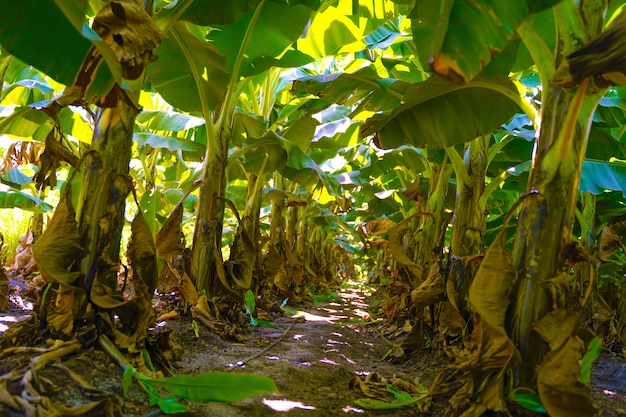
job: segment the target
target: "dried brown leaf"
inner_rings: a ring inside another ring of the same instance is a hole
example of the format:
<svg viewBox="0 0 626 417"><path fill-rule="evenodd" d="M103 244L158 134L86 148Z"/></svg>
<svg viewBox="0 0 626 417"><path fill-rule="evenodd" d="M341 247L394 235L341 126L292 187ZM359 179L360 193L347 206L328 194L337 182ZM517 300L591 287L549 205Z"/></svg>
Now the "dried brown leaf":
<svg viewBox="0 0 626 417"><path fill-rule="evenodd" d="M155 238L157 254L159 258L166 260L170 259L182 253L184 249L184 235L181 226L183 215L183 207L182 203L178 203L175 207L165 223L157 233Z"/></svg>
<svg viewBox="0 0 626 417"><path fill-rule="evenodd" d="M379 220L374 220L363 223L361 227L364 232L365 232L366 236L376 236L381 235L386 233L393 228L397 223L389 219L377 219Z"/></svg>
<svg viewBox="0 0 626 417"><path fill-rule="evenodd" d="M533 323L532 327L549 345L552 351L560 349L574 333L579 326L580 322L580 313L564 310L556 310L548 313L538 322Z"/></svg>
<svg viewBox="0 0 626 417"><path fill-rule="evenodd" d="M410 217L393 226L389 231L389 249L393 257L398 263L409 266L418 266L407 254L403 241L405 235L409 229L409 225L413 218L414 217Z"/></svg>
<svg viewBox="0 0 626 417"><path fill-rule="evenodd" d="M614 232L611 228L607 226L602 229L599 240L598 251L598 258L605 262L610 262L610 258L617 252L618 248L622 247L623 245L621 236Z"/></svg>
<svg viewBox="0 0 626 417"><path fill-rule="evenodd" d="M431 267L429 277L417 288L411 291L411 300L412 306L416 311L420 311L427 306L443 300L445 294L444 279L443 275L439 271L439 266L436 264Z"/></svg>
<svg viewBox="0 0 626 417"><path fill-rule="evenodd" d="M183 273L182 282L179 288L184 301L192 305L196 305L198 298L198 292L192 281L189 276L185 273Z"/></svg>
<svg viewBox="0 0 626 417"><path fill-rule="evenodd" d="M600 411L593 405L590 388L580 382L580 360L585 350L584 343L578 338L573 336L559 349L546 354L543 361L538 367L537 376L537 388L542 404L551 417L589 417L600 416Z"/></svg>
<svg viewBox="0 0 626 417"><path fill-rule="evenodd" d="M45 231L33 245L33 254L40 268L41 274L47 282L55 282L70 285L76 285L82 274L77 271L70 270L81 258L83 249L77 223L74 217L74 210L70 203L71 199L69 193L61 199L49 224Z"/></svg>
<svg viewBox="0 0 626 417"><path fill-rule="evenodd" d="M0 264L0 310L4 310L8 308L9 304L9 300L8 296L9 290L9 281L5 271L4 266Z"/></svg>
<svg viewBox="0 0 626 417"><path fill-rule="evenodd" d="M479 269L473 281L469 291L469 299L475 311L482 316L483 319L488 321L495 326L503 329L505 320L506 311L510 302L509 297L512 290L514 280L516 275L511 264L510 254L506 246L505 238L504 234L500 234L488 249Z"/></svg>
<svg viewBox="0 0 626 417"><path fill-rule="evenodd" d="M74 323L80 314L82 308L86 302L86 294L81 288L58 284L58 286L52 286L49 290L46 300L45 311L45 316L47 327L54 331L59 332L67 336L72 335L74 328Z"/></svg>
<svg viewBox="0 0 626 417"><path fill-rule="evenodd" d="M141 6L133 0L114 0L105 5L94 19L93 28L112 49L115 53L117 58L122 63L122 73L124 78L133 80L138 78L148 64L156 59L152 52L156 47L166 36L155 24L151 18Z"/></svg>
<svg viewBox="0 0 626 417"><path fill-rule="evenodd" d="M254 244L247 231L250 219L246 217L239 225L232 245L230 255L228 260L224 265L226 269L230 273L230 277L238 287L245 290L251 287L257 251Z"/></svg>
<svg viewBox="0 0 626 417"><path fill-rule="evenodd" d="M127 255L129 262L133 269L133 281L137 290L137 285L136 281L140 280L145 286L145 295L150 301L157 284L158 274L156 255L156 250L153 235L141 211L138 212L131 225L131 239L128 246Z"/></svg>

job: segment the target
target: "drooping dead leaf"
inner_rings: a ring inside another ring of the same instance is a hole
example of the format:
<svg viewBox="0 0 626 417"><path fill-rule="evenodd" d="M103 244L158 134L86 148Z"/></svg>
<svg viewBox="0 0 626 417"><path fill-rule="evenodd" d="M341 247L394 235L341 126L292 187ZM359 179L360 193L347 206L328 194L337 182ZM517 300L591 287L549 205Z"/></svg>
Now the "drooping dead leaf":
<svg viewBox="0 0 626 417"><path fill-rule="evenodd" d="M417 266L413 260L407 255L404 242L403 243L405 235L409 229L409 223L413 220L413 216L409 217L393 226L389 231L389 249L394 259L399 263L408 266Z"/></svg>
<svg viewBox="0 0 626 417"><path fill-rule="evenodd" d="M196 305L198 298L198 292L190 277L185 273L183 273L182 282L179 288L182 298L183 296L184 301L192 305Z"/></svg>
<svg viewBox="0 0 626 417"><path fill-rule="evenodd" d="M621 86L626 84L626 52L624 40L626 36L626 20L622 18L590 42L567 56L565 61L554 74L552 82L569 88L582 83L584 79L591 77L597 87L603 88L614 86Z"/></svg>
<svg viewBox="0 0 626 417"><path fill-rule="evenodd" d="M580 314L578 313L565 310L556 310L548 313L539 321L532 325L533 330L537 332L549 345L551 350L555 351L561 348L574 333L579 326L580 322Z"/></svg>
<svg viewBox="0 0 626 417"><path fill-rule="evenodd" d="M599 240L598 251L598 258L605 262L610 262L610 258L617 252L618 248L622 248L626 254L626 250L623 245L621 236L614 232L612 228L607 226L602 229Z"/></svg>
<svg viewBox="0 0 626 417"><path fill-rule="evenodd" d="M182 231L181 226L183 215L183 207L182 202L177 204L165 223L157 233L155 237L157 256L164 260L168 260L182 253L185 248L184 243L184 235Z"/></svg>
<svg viewBox="0 0 626 417"><path fill-rule="evenodd" d="M396 225L396 222L392 221L393 220L383 218L366 222L361 225L360 228L366 236L378 236L386 233Z"/></svg>
<svg viewBox="0 0 626 417"><path fill-rule="evenodd" d="M514 280L516 275L511 264L510 255L506 247L505 236L501 233L489 248L474 279L469 291L469 299L475 311L496 327L504 329L505 315L510 302L509 297L512 290Z"/></svg>
<svg viewBox="0 0 626 417"><path fill-rule="evenodd" d="M231 249L230 255L228 260L224 266L229 273L230 277L239 288L246 290L251 287L257 251L253 242L249 235L247 226L250 221L249 217L245 217L239 224Z"/></svg>
<svg viewBox="0 0 626 417"><path fill-rule="evenodd" d="M417 311L421 311L427 306L442 301L445 294L444 281L444 277L439 271L439 266L435 264L431 266L428 278L417 288L411 291L411 299L412 307Z"/></svg>
<svg viewBox="0 0 626 417"><path fill-rule="evenodd" d="M224 322L217 320L210 311L206 297L202 294L198 299L197 304L190 309L193 319L198 319L210 329L214 333L220 335L223 339L239 342L243 341L244 337L238 333L234 327Z"/></svg>
<svg viewBox="0 0 626 417"><path fill-rule="evenodd" d="M461 315L458 310L450 301L447 300L443 302L442 301L439 316L440 331L442 335L455 338L463 335L463 332L466 327L466 322Z"/></svg>
<svg viewBox="0 0 626 417"><path fill-rule="evenodd" d="M542 403L551 417L592 417L600 415L600 411L593 405L590 389L580 381L580 361L586 350L583 341L575 335L580 319L580 313L558 310L549 313L532 327L550 344L553 350L545 356L537 371L537 383L538 393Z"/></svg>
<svg viewBox="0 0 626 417"><path fill-rule="evenodd" d="M141 211L139 210L131 225L131 239L128 246L127 255L130 264L133 270L133 281L141 280L145 286L146 295L151 301L152 295L157 285L158 271L156 257L156 251L154 239L149 227Z"/></svg>
<svg viewBox="0 0 626 417"><path fill-rule="evenodd" d="M598 335L604 334L603 330L610 328L612 322L616 316L616 310L612 309L601 295L601 294L597 292L593 294L593 299L592 304L593 312L592 316L593 324L594 329Z"/></svg>
<svg viewBox="0 0 626 417"><path fill-rule="evenodd" d="M59 284L53 284L48 290L45 300L46 304L42 306L41 312L45 311L44 317L48 328L64 335L69 336L73 333L75 319L80 315L82 307L86 304L86 294L81 288Z"/></svg>
<svg viewBox="0 0 626 417"><path fill-rule="evenodd" d="M69 191L61 199L47 228L33 246L33 254L40 268L41 274L47 282L55 282L67 285L76 285L82 274L78 271L72 271L71 268L75 266L80 259L83 250L77 224L74 215L74 210L71 204L71 197Z"/></svg>
<svg viewBox="0 0 626 417"><path fill-rule="evenodd" d="M124 78L133 80L139 77L147 65L157 59L153 54L153 50L166 36L154 23L152 19L140 5L133 0L114 0L105 5L94 19L93 28L112 49L115 53L117 58L122 63L122 74Z"/></svg>
<svg viewBox="0 0 626 417"><path fill-rule="evenodd" d="M472 333L472 348L468 355L463 355L457 358L457 363L452 370L444 370L431 386L431 392L441 394L454 392L449 404L455 409L466 408L463 417L479 417L487 410L498 412L506 412L507 408L504 399L504 380L506 370L515 367L520 361L519 353L504 329L505 316L509 303L509 296L515 276L510 260L510 255L506 247L505 235L501 232L488 250L474 279L469 292L469 300L474 311L474 329Z"/></svg>
<svg viewBox="0 0 626 417"><path fill-rule="evenodd" d="M9 290L9 281L5 271L3 265L0 265L0 310L4 310L8 308L9 304L9 300L8 296Z"/></svg>

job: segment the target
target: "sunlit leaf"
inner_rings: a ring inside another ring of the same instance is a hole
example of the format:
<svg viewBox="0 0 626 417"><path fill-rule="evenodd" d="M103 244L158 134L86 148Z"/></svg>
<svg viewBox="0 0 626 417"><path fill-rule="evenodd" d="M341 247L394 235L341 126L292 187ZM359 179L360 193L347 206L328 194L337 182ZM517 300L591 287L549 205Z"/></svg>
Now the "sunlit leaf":
<svg viewBox="0 0 626 417"><path fill-rule="evenodd" d="M51 211L54 207L35 197L17 190L7 189L8 188L0 184L0 208L6 209L15 208L20 208L20 209L38 213L43 213Z"/></svg>
<svg viewBox="0 0 626 417"><path fill-rule="evenodd" d="M413 36L419 51L427 51L420 59L425 63L431 59L433 70L445 78L465 84L476 77L491 60L507 46L508 42L516 36L516 29L523 20L532 13L536 13L551 7L561 0L541 1L515 0L504 3L499 1L471 2L455 0L429 0L421 2L421 7L415 9L416 14L411 15Z"/></svg>
<svg viewBox="0 0 626 417"><path fill-rule="evenodd" d="M168 31L168 36L154 52L160 58L148 66L147 79L153 86L172 106L185 111L202 111L202 95L209 110L213 110L222 103L229 78L225 68L225 59L212 44L202 41L192 34L183 23L177 23Z"/></svg>
<svg viewBox="0 0 626 417"><path fill-rule="evenodd" d="M139 147L147 145L154 149L166 149L173 152L180 150L197 153L202 155L205 151L205 146L194 141L191 141L187 139L145 132L136 132L133 134L133 138L137 143Z"/></svg>
<svg viewBox="0 0 626 417"><path fill-rule="evenodd" d="M305 27L309 22L313 10L303 5L294 5L282 4L268 1L264 3L250 34L241 69L241 75L250 76L261 72L269 68L274 61L278 57L303 34ZM226 58L227 71L232 72L244 38L252 21L254 11L244 14L241 19L230 25L219 27L208 34L208 40L217 47Z"/></svg>

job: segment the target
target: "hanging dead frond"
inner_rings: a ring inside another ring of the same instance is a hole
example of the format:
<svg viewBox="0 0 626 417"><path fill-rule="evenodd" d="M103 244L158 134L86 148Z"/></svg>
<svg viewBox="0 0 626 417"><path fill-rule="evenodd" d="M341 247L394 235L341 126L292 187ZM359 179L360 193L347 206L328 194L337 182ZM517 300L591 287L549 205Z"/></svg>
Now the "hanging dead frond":
<svg viewBox="0 0 626 417"><path fill-rule="evenodd" d="M591 78L596 86L600 88L605 88L613 86L622 86L626 84L626 45L624 41L626 37L626 19L621 19L614 24L600 35L584 46L575 51L566 57L566 61L559 68L551 81L555 84L564 86L568 88L581 84L584 79Z"/></svg>
<svg viewBox="0 0 626 417"><path fill-rule="evenodd" d="M68 192L62 197L45 231L33 246L33 253L44 279L48 282L53 282L68 285L79 285L79 279L83 276L80 272L74 270L82 255L83 249L74 211L71 202L71 194L68 187Z"/></svg>
<svg viewBox="0 0 626 417"><path fill-rule="evenodd" d="M612 228L607 226L602 229L600 235L598 247L598 258L602 261L606 262L610 262L611 257L616 253L620 247L626 254L626 249L623 244L622 239Z"/></svg>
<svg viewBox="0 0 626 417"><path fill-rule="evenodd" d="M580 361L586 350L584 342L576 335L580 322L580 313L563 310L556 310L548 313L539 321L533 324L533 327L549 345L551 350L544 358L537 371L537 384L539 396L544 407L551 417L591 417L600 415L600 411L593 405L590 389L580 381L581 372L580 367Z"/></svg>
<svg viewBox="0 0 626 417"><path fill-rule="evenodd" d="M156 257L156 249L154 239L151 231L140 209L131 225L131 239L128 246L127 255L130 265L133 270L133 282L141 281L144 284L147 297L151 300L152 296L157 284L158 271Z"/></svg>
<svg viewBox="0 0 626 417"><path fill-rule="evenodd" d="M449 402L455 410L465 410L463 415L468 417L481 416L487 410L498 412L506 412L507 408L504 399L504 379L506 371L518 365L520 361L519 353L504 329L505 317L510 301L509 297L515 277L506 243L505 233L501 232L487 251L469 291L469 301L474 310L474 329L472 335L472 346L469 353L457 356L457 362L452 369L446 370L439 375L431 387L432 395L453 395Z"/></svg>
<svg viewBox="0 0 626 417"><path fill-rule="evenodd" d="M142 73L147 65L158 58L152 54L157 45L167 37L157 26L142 6L133 0L114 0L105 5L95 17L93 25L94 31L111 47L122 66L122 74L124 78L132 80L137 79Z"/></svg>
<svg viewBox="0 0 626 417"><path fill-rule="evenodd" d="M8 296L9 290L9 281L5 271L4 266L0 264L0 311L9 308L9 300Z"/></svg>

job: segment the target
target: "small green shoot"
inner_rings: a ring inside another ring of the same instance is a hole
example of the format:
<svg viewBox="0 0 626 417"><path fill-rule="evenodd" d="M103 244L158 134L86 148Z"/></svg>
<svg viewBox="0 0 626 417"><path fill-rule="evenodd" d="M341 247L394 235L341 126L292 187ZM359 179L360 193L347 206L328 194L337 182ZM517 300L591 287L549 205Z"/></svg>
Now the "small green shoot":
<svg viewBox="0 0 626 417"><path fill-rule="evenodd" d="M597 360L600 355L602 350L602 346L601 339L596 337L597 338L592 339L588 347L587 351L583 357L581 363L581 370L580 381L585 384L589 382L591 378L592 367L593 363Z"/></svg>
<svg viewBox="0 0 626 417"><path fill-rule="evenodd" d="M343 303L344 301L343 299L336 294L315 294L309 291L309 294L312 299L314 304L318 305L327 302Z"/></svg>
<svg viewBox="0 0 626 417"><path fill-rule="evenodd" d="M424 391L418 395L414 396L409 393L404 391L400 391L396 388L390 385L387 385L387 391L393 394L395 398L393 402L388 402L372 398L365 398L357 399L355 402L358 406L367 409L374 409L378 410L387 409L395 409L421 403L430 396L426 389L420 386L420 388Z"/></svg>
<svg viewBox="0 0 626 417"><path fill-rule="evenodd" d="M199 327L196 321L194 320L192 320L191 325L192 329L194 332L196 338L198 339L200 338Z"/></svg>
<svg viewBox="0 0 626 417"><path fill-rule="evenodd" d="M536 413L546 413L546 411L542 404L540 399L538 395L534 392L528 389L529 388L520 387L511 391L509 395L510 399L516 402L522 407L528 410L532 411ZM528 392L526 393L520 393L522 392Z"/></svg>
<svg viewBox="0 0 626 417"><path fill-rule="evenodd" d="M254 317L253 313L256 307L254 294L251 290L247 290L245 294L245 300L246 314L248 314L250 318L250 324L255 327L268 327L276 329L280 329L279 327L274 325L271 323L264 320L260 320Z"/></svg>

